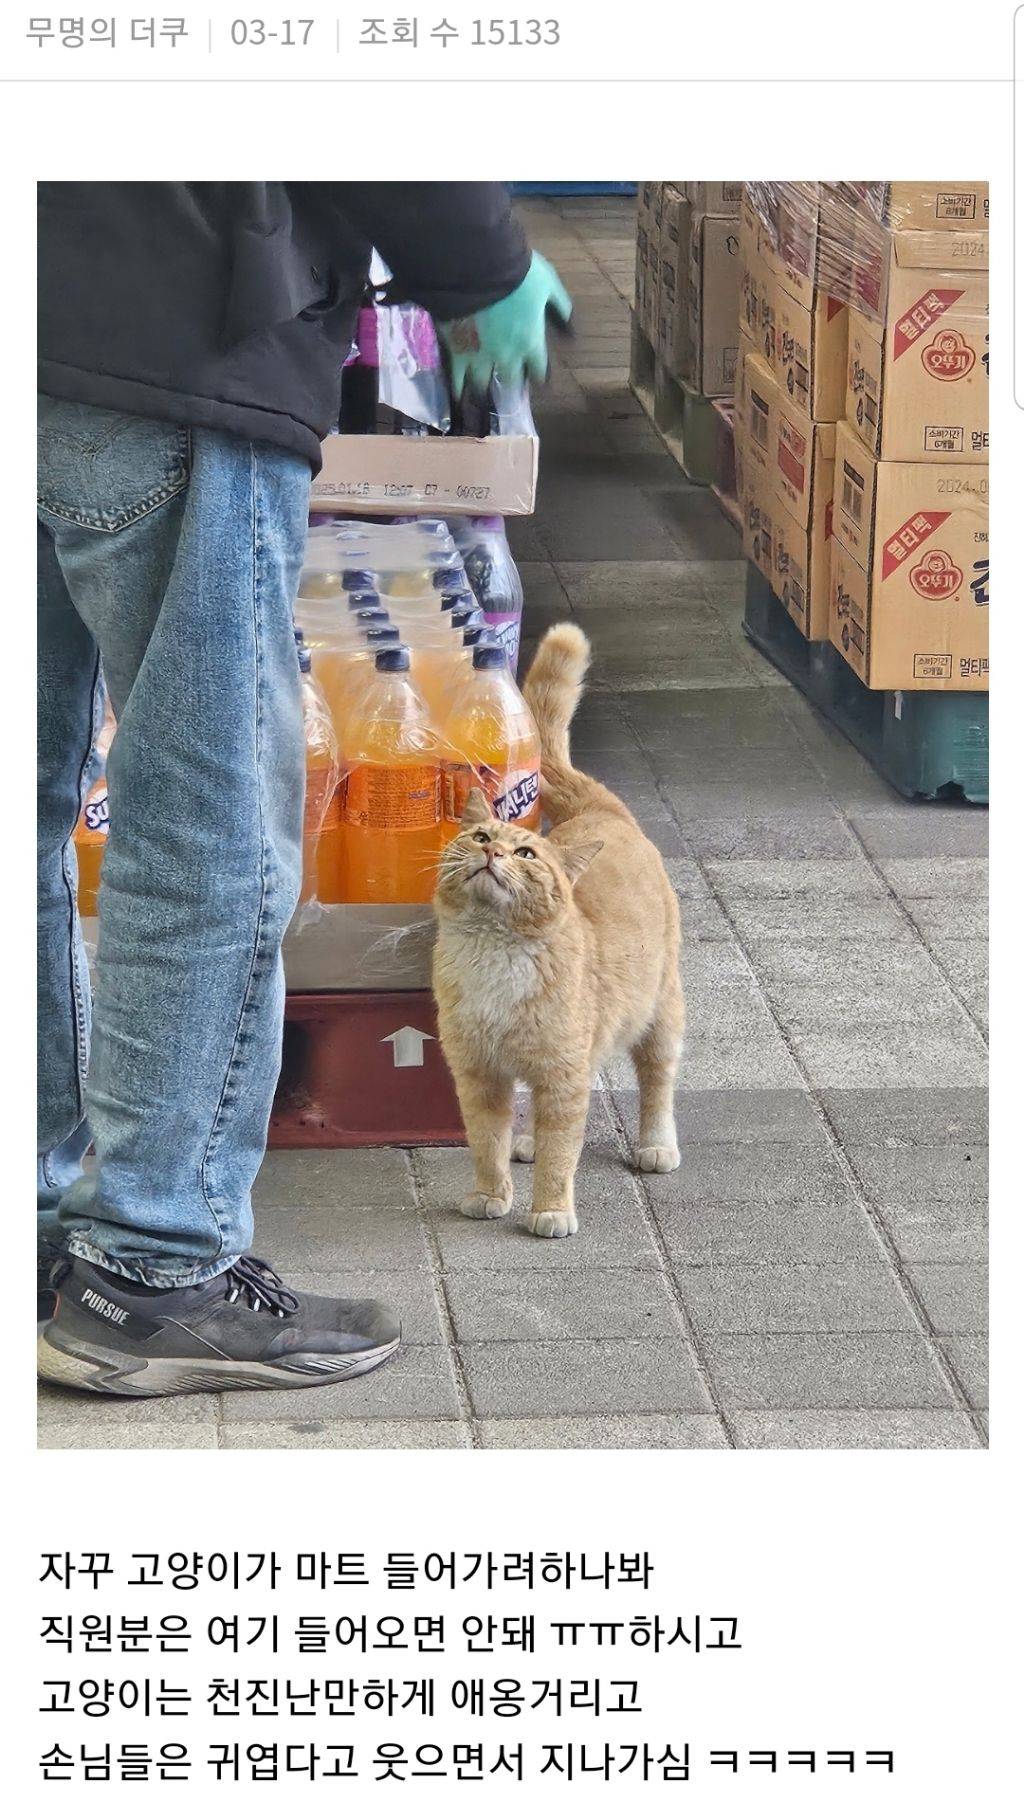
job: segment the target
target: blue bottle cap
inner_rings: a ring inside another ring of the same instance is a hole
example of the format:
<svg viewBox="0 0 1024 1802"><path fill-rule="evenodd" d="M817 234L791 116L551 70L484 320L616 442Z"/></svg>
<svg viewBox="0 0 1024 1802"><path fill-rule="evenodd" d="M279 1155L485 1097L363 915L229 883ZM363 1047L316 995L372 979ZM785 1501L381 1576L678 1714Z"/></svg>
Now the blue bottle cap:
<svg viewBox="0 0 1024 1802"><path fill-rule="evenodd" d="M471 624L464 629L463 638L464 645L468 648L475 648L479 645L484 646L496 645L498 641L490 629L484 624Z"/></svg>
<svg viewBox="0 0 1024 1802"><path fill-rule="evenodd" d="M461 603L475 604L475 598L473 592L464 579L460 577L460 588L446 591L442 594L440 608L442 612L447 612Z"/></svg>
<svg viewBox="0 0 1024 1802"><path fill-rule="evenodd" d="M393 644L399 642L401 635L398 627L391 625L377 625L367 628L364 635L370 645Z"/></svg>
<svg viewBox="0 0 1024 1802"><path fill-rule="evenodd" d="M408 647L402 643L384 649L377 652L375 663L377 671L383 673L401 673L408 672L410 668L410 655Z"/></svg>
<svg viewBox="0 0 1024 1802"><path fill-rule="evenodd" d="M468 603L463 606L458 606L450 612L451 626L456 630L464 630L468 627L485 623L484 615L474 604Z"/></svg>
<svg viewBox="0 0 1024 1802"><path fill-rule="evenodd" d="M432 577L433 585L440 591L464 589L467 585L465 575L462 569L457 567L447 567L433 571Z"/></svg>
<svg viewBox="0 0 1024 1802"><path fill-rule="evenodd" d="M376 589L369 587L346 592L346 598L349 609L355 611L362 607L375 607L381 605L381 597Z"/></svg>
<svg viewBox="0 0 1024 1802"><path fill-rule="evenodd" d="M362 589L374 589L377 585L377 574L372 570L368 569L344 570L341 577L342 588L347 591Z"/></svg>
<svg viewBox="0 0 1024 1802"><path fill-rule="evenodd" d="M506 667L506 657L504 651L499 644L478 645L473 651L473 670L498 669Z"/></svg>
<svg viewBox="0 0 1024 1802"><path fill-rule="evenodd" d="M356 623L362 627L384 625L390 624L390 616L386 610L378 606L363 608L356 612L353 617Z"/></svg>
<svg viewBox="0 0 1024 1802"><path fill-rule="evenodd" d="M298 661L300 672L305 675L311 673L312 666L311 655L308 649L303 645L298 645Z"/></svg>

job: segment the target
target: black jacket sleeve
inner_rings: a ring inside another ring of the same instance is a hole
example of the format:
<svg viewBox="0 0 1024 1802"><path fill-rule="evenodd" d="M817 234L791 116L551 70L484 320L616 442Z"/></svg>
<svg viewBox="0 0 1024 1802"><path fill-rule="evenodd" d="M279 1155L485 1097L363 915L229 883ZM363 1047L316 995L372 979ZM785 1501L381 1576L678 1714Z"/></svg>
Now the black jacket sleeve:
<svg viewBox="0 0 1024 1802"><path fill-rule="evenodd" d="M378 250L394 274L388 298L416 302L441 321L464 317L512 293L526 275L531 255L524 231L513 213L508 190L502 183L468 182L421 182L413 183L330 183L340 208Z"/></svg>

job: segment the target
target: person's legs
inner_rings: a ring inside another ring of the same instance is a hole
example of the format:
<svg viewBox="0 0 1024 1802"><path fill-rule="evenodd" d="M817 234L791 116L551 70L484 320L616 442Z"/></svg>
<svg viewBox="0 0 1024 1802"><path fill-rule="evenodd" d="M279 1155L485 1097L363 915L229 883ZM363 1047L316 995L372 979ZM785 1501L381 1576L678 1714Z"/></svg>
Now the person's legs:
<svg viewBox="0 0 1024 1802"><path fill-rule="evenodd" d="M202 430L190 435L172 426L59 403L42 404L39 512L74 611L67 633L55 622L57 644L97 645L118 725L107 769L111 823L101 886L97 998L84 1105L97 1154L96 1170L62 1195L58 1222L69 1251L125 1276L166 1287L196 1283L228 1267L251 1243L250 1187L261 1159L279 1065L283 1003L280 942L297 897L301 858L303 736L292 618L308 500L308 467L290 454ZM68 832L68 785L47 777L47 808ZM67 1036L66 1006L46 1008L41 1025L46 1037ZM75 1072L84 1074L84 1030L78 1031ZM45 657L71 659L48 644Z"/></svg>
<svg viewBox="0 0 1024 1802"><path fill-rule="evenodd" d="M93 1038L84 1098L97 1166L62 1194L57 1221L69 1255L56 1277L58 1310L38 1341L38 1370L51 1380L108 1393L136 1395L239 1386L292 1386L336 1381L373 1368L398 1347L400 1324L378 1304L293 1294L266 1265L247 1256L252 1231L251 1186L263 1154L281 1052L284 991L280 947L300 886L305 734L291 612L305 540L309 469L298 457L244 440L48 401L41 406L40 511L70 603L100 655L118 727L106 766L111 823L99 896L100 928ZM68 1037L54 980L54 1005L39 1022L42 1034ZM63 1066L67 1083L84 1068L84 1026ZM48 800L66 830L71 802Z"/></svg>
<svg viewBox="0 0 1024 1802"><path fill-rule="evenodd" d="M216 433L181 428L61 403L44 403L40 459L40 514L78 622L66 635L98 646L118 726L107 769L111 824L101 886L97 997L84 1106L96 1151L96 1170L63 1193L59 1213L60 1232L72 1254L157 1287L193 1284L228 1267L251 1243L250 1187L262 1156L279 1064L283 1002L280 943L296 901L300 879L303 739L291 611L304 542L309 470L298 457ZM48 807L67 831L67 778L47 783ZM66 1007L46 1010L42 1031L67 1036ZM77 1028L75 1072L84 1072L84 1027Z"/></svg>
<svg viewBox="0 0 1024 1802"><path fill-rule="evenodd" d="M41 1263L55 1255L60 1243L56 1214L62 1192L81 1174L81 1160L91 1138L83 1115L90 1023L89 980L75 900L76 868L72 835L81 809L102 690L96 644L73 607L57 560L52 535L40 524L37 529L38 664L37 669L37 1009L39 1022L37 1087L38 1223Z"/></svg>

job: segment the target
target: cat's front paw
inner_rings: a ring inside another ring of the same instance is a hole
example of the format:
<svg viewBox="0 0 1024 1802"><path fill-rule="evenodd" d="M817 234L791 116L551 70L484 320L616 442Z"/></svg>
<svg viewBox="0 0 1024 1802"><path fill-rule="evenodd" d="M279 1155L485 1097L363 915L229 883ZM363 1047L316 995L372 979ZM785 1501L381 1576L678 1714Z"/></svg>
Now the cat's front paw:
<svg viewBox="0 0 1024 1802"><path fill-rule="evenodd" d="M668 1144L643 1146L637 1152L637 1168L642 1172L664 1174L677 1170L681 1162L681 1155L675 1142Z"/></svg>
<svg viewBox="0 0 1024 1802"><path fill-rule="evenodd" d="M502 1217L509 1212L512 1198L476 1192L462 1199L458 1204L460 1212L466 1217L478 1219L494 1219Z"/></svg>
<svg viewBox="0 0 1024 1802"><path fill-rule="evenodd" d="M549 1210L534 1212L529 1215L527 1221L528 1230L536 1236L558 1239L574 1235L578 1229L577 1218L573 1210Z"/></svg>
<svg viewBox="0 0 1024 1802"><path fill-rule="evenodd" d="M527 1164L533 1164L535 1156L535 1148L534 1139L531 1134L520 1134L513 1138L511 1149L511 1157L515 1161Z"/></svg>

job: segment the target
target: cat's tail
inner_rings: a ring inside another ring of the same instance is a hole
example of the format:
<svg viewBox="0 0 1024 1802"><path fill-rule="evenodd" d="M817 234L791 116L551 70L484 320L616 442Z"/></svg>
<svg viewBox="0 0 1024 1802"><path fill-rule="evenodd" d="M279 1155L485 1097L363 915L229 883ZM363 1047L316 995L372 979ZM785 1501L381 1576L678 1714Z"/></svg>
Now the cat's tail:
<svg viewBox="0 0 1024 1802"><path fill-rule="evenodd" d="M572 622L561 622L549 628L539 644L522 690L535 720L540 738L544 813L555 823L571 818L585 806L606 805L623 812L622 804L598 783L572 767L569 730L582 693L584 679L591 660L591 645L582 630Z"/></svg>

